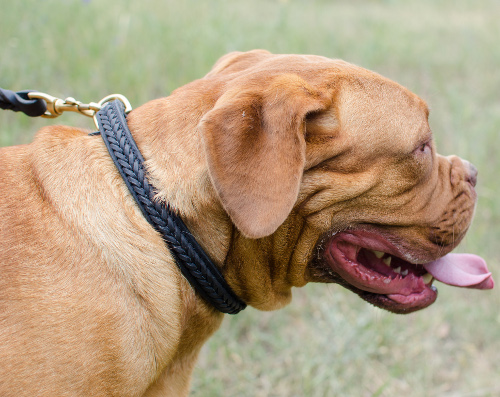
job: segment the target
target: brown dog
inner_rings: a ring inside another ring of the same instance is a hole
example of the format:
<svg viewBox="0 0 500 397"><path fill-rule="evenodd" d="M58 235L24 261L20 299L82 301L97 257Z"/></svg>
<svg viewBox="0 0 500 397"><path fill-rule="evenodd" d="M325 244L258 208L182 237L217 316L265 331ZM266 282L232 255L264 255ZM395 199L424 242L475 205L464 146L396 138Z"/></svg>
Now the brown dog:
<svg viewBox="0 0 500 397"><path fill-rule="evenodd" d="M221 269L230 286L243 301L261 310L279 309L291 301L291 287L300 287L311 281L340 283L380 307L399 313L409 312L429 306L436 298L430 274L448 284L488 289L494 285L484 263L476 256L444 256L460 242L472 219L475 203L476 170L464 160L437 155L427 120L428 108L420 98L394 82L356 66L316 56L272 55L262 50L224 56L206 77L178 89L169 97L147 103L128 115L128 124L146 161L150 180L159 190L159 198L177 209L195 237ZM201 346L220 325L223 315L199 298L178 270L162 238L143 217L112 162L100 137L71 127L49 127L41 130L30 145L0 149L0 396L179 396L188 394L190 376Z"/></svg>

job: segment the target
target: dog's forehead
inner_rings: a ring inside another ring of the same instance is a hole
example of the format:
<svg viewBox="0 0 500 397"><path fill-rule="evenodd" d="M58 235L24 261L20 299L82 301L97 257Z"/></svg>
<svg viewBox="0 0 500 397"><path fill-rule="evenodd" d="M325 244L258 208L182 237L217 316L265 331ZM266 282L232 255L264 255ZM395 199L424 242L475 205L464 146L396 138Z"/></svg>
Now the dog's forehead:
<svg viewBox="0 0 500 397"><path fill-rule="evenodd" d="M427 116L428 112L426 103L416 95L404 87L395 82L369 70L339 59L332 59L317 55L271 54L261 51L252 51L254 52L234 54L222 59L208 76L223 74L227 83L233 80L240 82L241 77L250 78L257 80L262 79L263 84L279 74L295 74L316 89L326 91L331 91L331 95L335 95L341 86L343 92L354 92L353 99L357 99L360 107L364 98L365 105L374 107L382 102L386 106L391 106L400 112L407 110L413 111L418 110Z"/></svg>
<svg viewBox="0 0 500 397"><path fill-rule="evenodd" d="M428 122L429 111L425 101L401 85L377 75L373 74L370 79L365 76L359 78L352 77L340 90L337 100L337 110L341 124L353 134L369 139L374 136L388 138L385 143L394 143L400 145L399 138L405 143L412 146L431 137Z"/></svg>
<svg viewBox="0 0 500 397"><path fill-rule="evenodd" d="M252 51L247 53L234 53L222 58L206 77L214 77L219 81L224 81L227 87L250 80L257 86L265 87L280 74L297 75L308 85L331 99L331 107L323 114L309 119L309 139L314 141L314 135L335 135L339 131L348 131L351 137L357 136L356 140L359 146L370 145L376 142L404 150L409 150L421 141L431 136L427 121L428 109L425 101L401 85L372 71L344 61L315 55L271 54L265 51Z"/></svg>

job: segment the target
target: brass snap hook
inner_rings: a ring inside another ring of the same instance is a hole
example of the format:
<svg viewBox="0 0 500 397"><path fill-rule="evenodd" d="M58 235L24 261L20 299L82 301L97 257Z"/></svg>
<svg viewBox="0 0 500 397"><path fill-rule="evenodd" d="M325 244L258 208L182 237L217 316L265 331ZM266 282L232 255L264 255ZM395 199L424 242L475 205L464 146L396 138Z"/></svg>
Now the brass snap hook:
<svg viewBox="0 0 500 397"><path fill-rule="evenodd" d="M46 102L47 108L46 112L41 116L47 118L56 118L66 111L70 111L77 112L88 117L93 117L96 127L98 127L95 115L106 103L114 100L118 100L122 102L125 108L125 114L127 114L133 109L128 99L124 96L120 94L114 94L106 96L97 103L93 102L86 104L79 101L71 97L65 99L61 99L42 92L30 92L27 96L31 99L42 99Z"/></svg>

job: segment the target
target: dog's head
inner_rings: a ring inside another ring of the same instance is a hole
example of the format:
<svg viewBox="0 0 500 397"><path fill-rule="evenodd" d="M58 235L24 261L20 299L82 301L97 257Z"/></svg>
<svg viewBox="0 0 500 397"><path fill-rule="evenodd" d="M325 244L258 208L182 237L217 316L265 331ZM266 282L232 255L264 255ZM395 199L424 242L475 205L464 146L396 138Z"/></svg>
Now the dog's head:
<svg viewBox="0 0 500 397"><path fill-rule="evenodd" d="M315 56L272 55L264 51L253 51L248 53L234 53L223 57L203 81L213 83L214 102L198 124L203 140L210 178L224 209L238 230L229 250L225 271L236 292L249 303L265 309L277 307L289 299L290 288L311 281L334 282L341 284L375 305L401 314L426 307L436 299L436 291L432 284L432 277L453 285L491 289L493 282L483 261L475 256L447 255L462 239L472 220L476 199L476 169L457 157L443 157L437 153L428 121L429 112L425 101L401 86L372 72L343 62Z"/></svg>

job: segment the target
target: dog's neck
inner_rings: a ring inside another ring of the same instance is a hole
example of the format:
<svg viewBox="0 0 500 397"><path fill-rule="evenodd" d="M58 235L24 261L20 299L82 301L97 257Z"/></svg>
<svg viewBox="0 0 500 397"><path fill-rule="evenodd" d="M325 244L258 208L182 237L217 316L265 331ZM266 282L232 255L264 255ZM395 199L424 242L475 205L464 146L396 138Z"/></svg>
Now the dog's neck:
<svg viewBox="0 0 500 397"><path fill-rule="evenodd" d="M150 181L157 188L159 197L176 209L194 236L205 249L215 263L222 266L226 258L233 228L228 216L222 207L212 186L204 160L204 152L202 144L196 135L196 125L184 120L180 117L174 117L170 97L149 102L130 113L127 118L128 125L135 140L144 158ZM186 133L193 136L185 137ZM189 125L180 125L184 123Z"/></svg>
<svg viewBox="0 0 500 397"><path fill-rule="evenodd" d="M231 289L215 264L205 252L191 233L170 203L164 203L158 200L155 188L148 179L143 157L129 129L122 104L118 101L114 101L102 108L96 115L96 120L99 126L100 133L105 143L109 153L136 203L149 223L160 233L167 244L176 263L183 275L203 299L221 312L235 314L244 309L246 305Z"/></svg>
<svg viewBox="0 0 500 397"><path fill-rule="evenodd" d="M308 281L307 261L311 254L310 237L318 232L306 229L300 216L291 216L272 236L255 240L245 238L234 226L223 207L210 179L205 159L205 152L202 139L198 134L197 127L199 120L186 120L177 114L189 101L181 96L174 98L170 97L149 102L133 111L127 118L129 127L139 148L143 154L151 181L158 189L161 198L175 207L194 236L207 253L220 268L231 287L246 303L263 310L279 309L291 301L291 287L302 287ZM278 245L283 247L280 255L274 255L275 249ZM278 283L270 281L276 278L276 273L282 273ZM241 266L242 261L253 262L247 266ZM198 109L200 119L205 109ZM247 269L246 273L240 273L241 268ZM273 263L268 262L273 255ZM290 234L295 230L301 233ZM294 269L292 273L286 269ZM301 244L301 240L308 242Z"/></svg>

